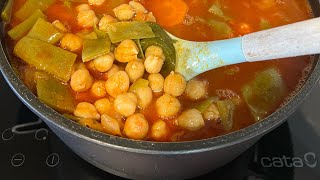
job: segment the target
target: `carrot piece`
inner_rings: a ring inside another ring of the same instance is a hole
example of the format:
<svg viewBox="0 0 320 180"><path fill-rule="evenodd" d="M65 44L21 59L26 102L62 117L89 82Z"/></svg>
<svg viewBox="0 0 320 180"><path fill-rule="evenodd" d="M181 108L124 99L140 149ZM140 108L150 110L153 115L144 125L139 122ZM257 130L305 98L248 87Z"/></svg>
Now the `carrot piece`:
<svg viewBox="0 0 320 180"><path fill-rule="evenodd" d="M184 20L187 13L189 9L187 4L186 4L184 0L149 0L147 1L146 2L146 6L155 16L159 24L166 27L169 27L177 25L183 23Z"/></svg>

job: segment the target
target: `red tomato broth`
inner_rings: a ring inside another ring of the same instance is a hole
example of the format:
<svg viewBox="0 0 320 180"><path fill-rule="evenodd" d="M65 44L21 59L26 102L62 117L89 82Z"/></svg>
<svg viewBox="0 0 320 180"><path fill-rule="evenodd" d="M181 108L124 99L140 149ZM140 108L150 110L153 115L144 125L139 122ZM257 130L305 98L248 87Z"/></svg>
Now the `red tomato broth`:
<svg viewBox="0 0 320 180"><path fill-rule="evenodd" d="M166 30L179 37L190 40L201 41L207 41L216 40L240 36L247 33L261 30L259 25L261 18L266 19L273 27L307 19L312 17L309 5L303 0L283 0L282 3L266 9L260 10L254 4L255 0L221 0L225 14L231 18L227 23L231 27L233 31L231 35L227 37L219 35L213 28L198 22L189 25L186 23L177 25L170 27L165 27ZM214 96L218 95L217 91L229 91L240 97L241 97L241 88L247 83L254 79L255 74L271 67L277 67L279 70L288 88L287 97L291 93L300 88L299 83L306 78L303 75L306 68L310 67L312 60L310 56L290 58L280 60L275 60L266 62L250 63L246 63L224 67L201 74L197 78L205 80L209 82L208 97ZM241 103L236 108L234 115L234 121L233 128L229 131L225 131L221 124L211 121L206 121L206 126L195 132L187 131L177 126L176 117L165 120L168 126L169 132L167 136L157 141L187 141L208 138L217 136L241 129L255 123L255 121L243 99L241 98ZM84 30L77 25L75 10L66 8L61 1L57 1L45 12L49 21L52 22L57 19L69 25L73 33ZM193 17L197 16L203 18L220 20L222 19L208 12L208 8L217 0L184 0L188 7L188 17ZM91 8L98 14L109 14L113 15L112 9L123 3L128 3L129 0L111 0L106 2L101 6ZM151 105L142 112L149 122L150 126L155 122L161 118L156 114L155 101L160 95L154 94L153 101ZM100 98L93 97L89 92L78 93L74 92L74 95L77 102L87 101L92 103ZM157 18L164 12L156 13L157 7L153 6L153 0L139 1L149 10L154 10L154 14ZM184 110L189 107L194 103L186 98L184 95L179 98ZM103 73L91 73L94 78L100 80L107 80ZM26 1L24 0L15 0L14 12ZM21 22L14 17L10 25L13 27ZM19 70L23 75L25 64L22 63ZM229 70L234 71L233 74L227 74ZM271 0L259 0L262 1L273 1ZM149 141L154 139L147 138Z"/></svg>

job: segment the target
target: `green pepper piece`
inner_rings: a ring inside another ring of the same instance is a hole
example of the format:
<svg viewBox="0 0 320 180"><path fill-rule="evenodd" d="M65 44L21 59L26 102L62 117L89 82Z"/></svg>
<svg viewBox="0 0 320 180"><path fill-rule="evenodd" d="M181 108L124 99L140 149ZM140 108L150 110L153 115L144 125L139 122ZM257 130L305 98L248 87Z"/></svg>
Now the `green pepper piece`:
<svg viewBox="0 0 320 180"><path fill-rule="evenodd" d="M235 108L235 105L233 101L231 100L226 100L222 101L218 101L217 104L217 108L220 114L220 119L223 126L226 131L228 131L232 129L233 125L233 116Z"/></svg>
<svg viewBox="0 0 320 180"><path fill-rule="evenodd" d="M218 21L213 19L205 19L198 17L196 17L195 20L200 23L204 24L210 27L216 32L221 35L225 37L232 35L233 31L231 27L225 22Z"/></svg>
<svg viewBox="0 0 320 180"><path fill-rule="evenodd" d="M46 17L40 10L36 10L35 13L23 22L16 26L8 32L8 34L12 39L16 40L21 38L27 34L31 28L32 28L39 18L47 19L46 18Z"/></svg>
<svg viewBox="0 0 320 180"><path fill-rule="evenodd" d="M36 39L41 40L47 42L51 44L54 44L60 40L63 36L64 35L57 30L55 28L52 24L40 18L39 18L28 34L27 36Z"/></svg>
<svg viewBox="0 0 320 180"><path fill-rule="evenodd" d="M2 20L6 22L9 22L11 18L13 5L13 0L8 0L5 7L2 12L1 15Z"/></svg>
<svg viewBox="0 0 320 180"><path fill-rule="evenodd" d="M151 22L147 22L147 23L152 29L156 37L155 38L141 39L140 42L141 45L143 50L146 51L147 48L153 45L161 47L163 51L166 58L161 73L165 77L170 74L170 72L175 70L176 57L176 53L175 48L173 44L174 42L170 37L158 24Z"/></svg>
<svg viewBox="0 0 320 180"><path fill-rule="evenodd" d="M38 72L36 76L37 77L36 82L37 80L37 95L40 100L52 108L60 112L66 112L73 113L73 112L75 108L75 102L70 89L69 86L61 82L57 79L47 74L42 72Z"/></svg>
<svg viewBox="0 0 320 180"><path fill-rule="evenodd" d="M211 97L207 99L194 104L192 106L190 109L196 109L202 113L204 113L210 106L212 104L218 101L220 99L217 97Z"/></svg>
<svg viewBox="0 0 320 180"><path fill-rule="evenodd" d="M280 73L275 68L271 68L259 73L257 73L255 79L251 82L246 85L241 89L243 97L256 121L258 121L264 118L272 111L279 106L286 92L286 87Z"/></svg>
<svg viewBox="0 0 320 180"><path fill-rule="evenodd" d="M23 21L28 18L36 11L39 9L42 11L45 11L48 7L54 3L55 3L55 0L27 0L23 5L14 15L22 21Z"/></svg>
<svg viewBox="0 0 320 180"><path fill-rule="evenodd" d="M149 81L141 78L139 79L130 87L129 92L135 93L138 89L145 87L149 85Z"/></svg>
<svg viewBox="0 0 320 180"><path fill-rule="evenodd" d="M232 20L231 19L231 18L225 15L222 8L221 3L220 1L216 1L216 3L215 1L209 9L208 12L209 12L221 18L226 21Z"/></svg>
<svg viewBox="0 0 320 180"><path fill-rule="evenodd" d="M102 55L106 54L110 52L111 42L109 41L110 40L105 38L103 39L84 39L83 43L82 58L83 62L87 62L96 58Z"/></svg>
<svg viewBox="0 0 320 180"><path fill-rule="evenodd" d="M127 39L138 39L151 38L155 37L155 35L152 30L148 24L144 22L133 21L131 22L120 22L112 23L108 25L108 29L107 31L112 43L117 43Z"/></svg>
<svg viewBox="0 0 320 180"><path fill-rule="evenodd" d="M95 32L89 32L91 33L87 32L80 32L76 34L78 36L82 38L83 39L97 39L98 38Z"/></svg>
<svg viewBox="0 0 320 180"><path fill-rule="evenodd" d="M35 67L39 70L42 70L48 73L65 82L69 81L73 65L76 59L77 55L70 52L62 49L40 40L35 39L28 37L24 37L17 43L14 49L14 54L29 64Z"/></svg>

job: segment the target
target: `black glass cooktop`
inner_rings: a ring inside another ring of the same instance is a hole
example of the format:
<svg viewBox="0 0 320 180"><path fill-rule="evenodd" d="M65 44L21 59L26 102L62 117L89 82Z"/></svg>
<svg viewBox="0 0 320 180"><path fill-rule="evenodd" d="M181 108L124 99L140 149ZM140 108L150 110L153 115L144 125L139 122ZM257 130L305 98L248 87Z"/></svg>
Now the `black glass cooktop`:
<svg viewBox="0 0 320 180"><path fill-rule="evenodd" d="M80 158L75 154L40 120L27 108L23 105L11 91L0 74L0 76L0 152L0 179L20 180L21 179L38 179L53 180L70 179L83 180L122 179L98 169ZM251 148L229 164L197 179L212 179L227 180L231 179L252 180L283 180L287 179L304 180L316 180L320 179L320 112L318 109L320 106L320 85L317 85L311 95L306 102L295 114L290 117L286 123L264 137Z"/></svg>

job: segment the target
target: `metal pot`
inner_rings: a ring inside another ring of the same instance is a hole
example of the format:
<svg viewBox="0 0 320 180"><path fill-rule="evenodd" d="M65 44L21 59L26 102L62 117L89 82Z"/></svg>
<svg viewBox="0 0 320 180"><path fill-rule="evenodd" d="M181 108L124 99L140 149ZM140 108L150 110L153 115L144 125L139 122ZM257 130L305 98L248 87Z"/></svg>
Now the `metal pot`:
<svg viewBox="0 0 320 180"><path fill-rule="evenodd" d="M171 143L162 143L138 141L103 134L81 126L74 122L65 118L58 113L41 102L27 88L17 76L9 63L10 57L4 41L4 28L2 23L1 25L2 31L1 35L0 54L0 68L3 75L10 86L23 103L48 124L48 125L64 142L68 146L77 154L87 161L99 168L113 174L128 178L139 179L178 179L195 177L204 174L224 165L234 159L246 150L264 135L284 122L288 116L292 113L305 98L317 81L320 76L320 67L319 56L315 56L313 67L311 74L302 88L287 104L264 120L241 130L226 135L208 139L189 142ZM318 0L311 0L310 2L315 16L319 16L320 5ZM2 0L0 7L3 7L4 3Z"/></svg>

